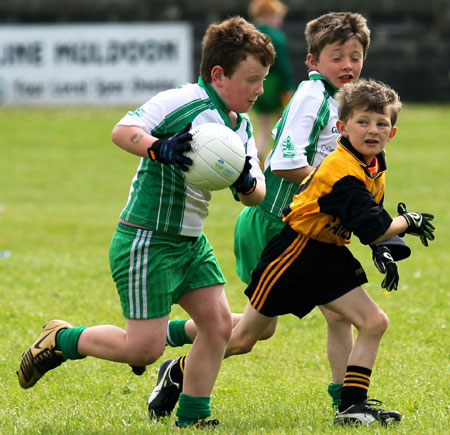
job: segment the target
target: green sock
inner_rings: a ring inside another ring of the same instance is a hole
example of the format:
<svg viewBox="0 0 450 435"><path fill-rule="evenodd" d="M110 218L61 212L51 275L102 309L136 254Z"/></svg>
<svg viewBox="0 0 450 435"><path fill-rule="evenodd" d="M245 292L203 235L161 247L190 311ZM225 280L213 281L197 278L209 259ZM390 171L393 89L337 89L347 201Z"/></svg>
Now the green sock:
<svg viewBox="0 0 450 435"><path fill-rule="evenodd" d="M205 418L211 415L210 402L210 396L202 397L194 397L181 393L180 395L178 404L179 404L176 414L178 418L177 425L180 427L188 426L196 423L200 419Z"/></svg>
<svg viewBox="0 0 450 435"><path fill-rule="evenodd" d="M185 323L190 319L185 319L181 320L173 320L169 321L168 326L166 340L166 345L173 347L178 347L182 346L186 344L192 344L192 340L188 336L185 330Z"/></svg>
<svg viewBox="0 0 450 435"><path fill-rule="evenodd" d="M341 403L341 392L343 387L343 383L330 383L328 386L328 392L332 399L332 406L334 407L338 407Z"/></svg>
<svg viewBox="0 0 450 435"><path fill-rule="evenodd" d="M86 326L77 326L79 327L74 327L60 330L56 337L56 349L62 351L63 355L68 359L74 360L79 359L85 358L85 356L78 354L78 341L81 334L83 330L87 328Z"/></svg>

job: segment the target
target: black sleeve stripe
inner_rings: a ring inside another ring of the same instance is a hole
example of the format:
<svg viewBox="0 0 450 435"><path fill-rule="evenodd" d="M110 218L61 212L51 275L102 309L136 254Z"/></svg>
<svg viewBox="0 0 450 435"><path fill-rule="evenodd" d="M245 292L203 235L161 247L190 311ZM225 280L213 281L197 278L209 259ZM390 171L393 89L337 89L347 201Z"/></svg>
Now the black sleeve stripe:
<svg viewBox="0 0 450 435"><path fill-rule="evenodd" d="M381 205L376 202L373 196L362 181L353 176L346 176L335 183L331 191L318 200L320 211L339 218L343 226L354 233L360 240L364 244L368 244L375 240L380 236L385 233L392 220L391 218Z"/></svg>

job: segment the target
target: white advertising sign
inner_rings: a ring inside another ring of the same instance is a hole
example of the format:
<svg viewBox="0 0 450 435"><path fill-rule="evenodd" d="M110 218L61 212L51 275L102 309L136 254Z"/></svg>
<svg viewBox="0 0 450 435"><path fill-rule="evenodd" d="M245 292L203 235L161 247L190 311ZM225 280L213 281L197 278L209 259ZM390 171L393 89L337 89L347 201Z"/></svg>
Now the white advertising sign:
<svg viewBox="0 0 450 435"><path fill-rule="evenodd" d="M0 26L0 105L55 105L62 104L117 105L142 104L157 92L192 81L192 31L190 23L168 23L125 24L47 25Z"/></svg>

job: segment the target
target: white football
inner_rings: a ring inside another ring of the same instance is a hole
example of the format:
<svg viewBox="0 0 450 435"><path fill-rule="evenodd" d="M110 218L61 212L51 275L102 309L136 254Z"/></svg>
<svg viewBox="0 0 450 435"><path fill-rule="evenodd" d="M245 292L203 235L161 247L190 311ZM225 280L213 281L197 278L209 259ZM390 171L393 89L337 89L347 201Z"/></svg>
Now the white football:
<svg viewBox="0 0 450 435"><path fill-rule="evenodd" d="M193 163L184 174L188 182L202 189L213 191L223 189L232 185L238 178L244 167L246 154L244 144L238 135L231 129L224 125L213 123L205 123L193 128L190 132L193 136L191 144L193 149L185 153L186 156L192 159Z"/></svg>

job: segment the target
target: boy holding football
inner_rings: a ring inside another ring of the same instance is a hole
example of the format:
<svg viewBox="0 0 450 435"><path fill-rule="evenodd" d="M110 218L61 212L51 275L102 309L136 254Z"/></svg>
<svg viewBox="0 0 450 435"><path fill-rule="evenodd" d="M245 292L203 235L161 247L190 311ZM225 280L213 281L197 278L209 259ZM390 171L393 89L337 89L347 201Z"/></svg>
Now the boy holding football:
<svg viewBox="0 0 450 435"><path fill-rule="evenodd" d="M265 195L264 178L260 169L251 125L246 114L263 90L263 81L275 56L270 39L241 17L233 17L219 24L213 24L208 27L202 42L202 58L198 82L160 93L135 111L127 113L113 129L112 139L119 147L142 158L132 183L127 203L122 211L110 248L110 265L120 298L127 330L111 325L74 327L65 321L54 320L45 325L41 336L23 355L17 375L22 388L30 388L49 370L55 368L68 359L79 359L90 356L143 367L156 361L164 352L168 319L172 304L177 303L187 311L195 321L198 331L192 347L186 358L183 392L179 400L176 427L205 427L217 425L217 420L205 420L210 414L210 395L219 371L232 326L232 318L223 285L225 281L219 265L203 232L203 221L207 215L211 193L186 183L183 173L193 162L183 154L190 149L191 127L210 122L228 125L239 135L246 147L247 159L243 172L232 187L234 195L246 205L256 205Z"/></svg>
<svg viewBox="0 0 450 435"><path fill-rule="evenodd" d="M274 148L265 161L266 196L258 206L244 208L237 221L235 229L235 249L237 273L245 284L249 284L251 275L267 242L283 228L282 211L290 202L301 181L331 152L336 148L339 133L336 127L337 115L337 103L333 96L343 85L359 78L370 43L370 33L364 17L357 13L333 12L321 16L309 22L304 30L308 48L306 63L309 70L309 79L301 83L277 125ZM347 363L353 344L353 333L350 321L320 305L328 325L327 347L333 382L327 387L334 404L338 406ZM233 331L225 356L250 352L257 340L270 338L275 331L277 319L261 335L255 323L260 317L249 303L243 314L233 314ZM150 397L149 406L150 413L163 415L170 413L176 402L176 385L181 386L181 373L183 360L164 362L160 370L157 386ZM196 333L195 322L174 320L169 323L168 344L175 346L191 342ZM170 386L166 392L170 399L166 400L163 384ZM174 366L168 373L167 368L170 363Z"/></svg>

